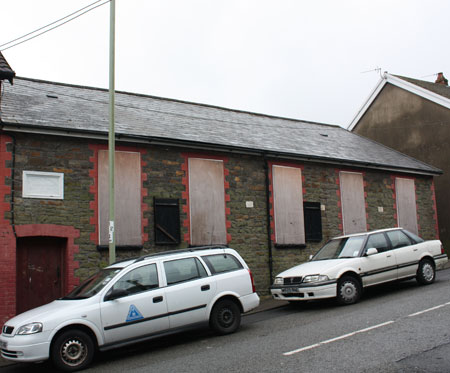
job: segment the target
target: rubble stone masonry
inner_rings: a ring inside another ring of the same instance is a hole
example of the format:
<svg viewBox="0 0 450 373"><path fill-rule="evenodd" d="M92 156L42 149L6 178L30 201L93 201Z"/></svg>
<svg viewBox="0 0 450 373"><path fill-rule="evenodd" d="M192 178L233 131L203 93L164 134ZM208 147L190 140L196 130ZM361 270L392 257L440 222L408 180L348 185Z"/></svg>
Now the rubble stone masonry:
<svg viewBox="0 0 450 373"><path fill-rule="evenodd" d="M0 300L0 323L15 314L16 242L15 231L23 235L48 235L55 231L59 237L67 237L66 266L67 291L98 269L108 264L108 253L97 249L98 224L96 150L106 146L106 142L66 137L17 134L12 137L4 134L0 134ZM267 196L267 161L261 156L195 150L195 154L225 159L225 185L228 244L242 255L253 272L258 293L267 295L271 277L283 270L305 261L330 238L342 233L342 218L339 187L339 172L347 169L328 164L288 161L302 167L303 199L307 202L320 202L323 242L310 242L298 247L276 247L268 240L273 234L273 220L269 213L273 206L267 206L267 201L272 201L271 195ZM117 259L185 247L189 245L188 206L186 158L193 150L166 146L119 144L118 149L122 146L141 153L142 181L142 227L143 249L117 250ZM392 173L365 169L350 170L363 173L368 230L396 226L395 192ZM154 218L153 197L179 199L182 243L176 246L157 246L154 241ZM23 170L34 171L58 172L64 174L64 200L22 198L22 174ZM435 238L437 225L433 182L431 177L415 175L415 179L419 233L426 239ZM273 272L269 271L270 247L273 259ZM14 180L14 204L11 203L12 176ZM266 231L271 225L271 232Z"/></svg>

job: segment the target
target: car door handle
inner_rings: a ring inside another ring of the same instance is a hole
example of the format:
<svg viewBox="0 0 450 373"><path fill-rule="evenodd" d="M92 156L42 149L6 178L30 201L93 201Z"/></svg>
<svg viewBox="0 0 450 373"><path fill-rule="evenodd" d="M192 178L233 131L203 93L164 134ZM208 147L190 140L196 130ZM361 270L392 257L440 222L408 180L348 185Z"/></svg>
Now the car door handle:
<svg viewBox="0 0 450 373"><path fill-rule="evenodd" d="M390 255L385 256L388 258L389 258L392 256Z"/></svg>
<svg viewBox="0 0 450 373"><path fill-rule="evenodd" d="M157 296L159 297L154 297L153 299L153 303L158 303L163 301L163 297L161 296Z"/></svg>
<svg viewBox="0 0 450 373"><path fill-rule="evenodd" d="M210 285L204 285L201 287L201 291L206 291L210 290Z"/></svg>

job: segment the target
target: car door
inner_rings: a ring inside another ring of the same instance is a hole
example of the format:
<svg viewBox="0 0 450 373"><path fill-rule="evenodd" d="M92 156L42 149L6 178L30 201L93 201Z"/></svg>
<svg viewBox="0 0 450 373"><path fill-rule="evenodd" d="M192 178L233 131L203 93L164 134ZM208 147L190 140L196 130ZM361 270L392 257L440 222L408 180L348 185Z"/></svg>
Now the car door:
<svg viewBox="0 0 450 373"><path fill-rule="evenodd" d="M418 267L418 263L420 258L420 254L419 245L413 243L411 239L401 230L394 230L392 231L387 231L386 233L390 241L395 254L397 260L398 270L398 278L403 278L413 276L416 274Z"/></svg>
<svg viewBox="0 0 450 373"><path fill-rule="evenodd" d="M153 263L135 268L126 273L118 279L110 289L101 303L101 317L106 344L116 342L123 340L136 338L152 334L169 328L167 305L164 289L159 287L159 282L157 264ZM116 299L106 300L114 291L122 296Z"/></svg>
<svg viewBox="0 0 450 373"><path fill-rule="evenodd" d="M374 248L378 250L378 253L369 256L365 255L361 258L361 269L363 284L364 286L368 286L397 279L398 274L396 258L394 253L391 249L384 233L381 232L369 235L365 246L364 253L370 248Z"/></svg>
<svg viewBox="0 0 450 373"><path fill-rule="evenodd" d="M198 259L193 257L173 260L168 260L163 263L167 286L165 290L169 315L170 328L174 328L198 322L206 321L208 317L206 311L208 305L214 296L216 289L216 284L212 276L209 277L204 267Z"/></svg>

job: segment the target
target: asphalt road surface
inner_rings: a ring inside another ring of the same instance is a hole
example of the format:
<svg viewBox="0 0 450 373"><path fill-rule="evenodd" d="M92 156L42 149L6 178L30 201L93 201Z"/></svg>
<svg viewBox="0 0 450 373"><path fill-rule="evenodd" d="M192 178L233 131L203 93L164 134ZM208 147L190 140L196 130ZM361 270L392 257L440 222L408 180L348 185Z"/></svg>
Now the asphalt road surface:
<svg viewBox="0 0 450 373"><path fill-rule="evenodd" d="M350 306L339 306L333 301L310 302L299 306L287 306L250 315L244 316L241 329L235 334L221 337L215 335L207 329L203 329L166 337L149 342L98 354L93 364L86 372L252 372L361 372L365 373L386 372L432 372L437 373L450 372L450 269L438 272L436 283L429 286L419 286L414 280L372 288L365 293L358 304ZM17 364L0 368L0 373L54 371L49 363L36 364Z"/></svg>

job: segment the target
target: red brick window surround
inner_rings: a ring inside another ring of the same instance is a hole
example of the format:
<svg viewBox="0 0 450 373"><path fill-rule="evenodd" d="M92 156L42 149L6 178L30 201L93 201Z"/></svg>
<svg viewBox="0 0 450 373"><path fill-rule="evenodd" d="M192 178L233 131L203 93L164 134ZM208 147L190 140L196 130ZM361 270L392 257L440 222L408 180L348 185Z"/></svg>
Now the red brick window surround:
<svg viewBox="0 0 450 373"><path fill-rule="evenodd" d="M231 237L226 231L232 226L228 219L231 210L225 206L231 197L226 193L229 188L229 184L225 179L229 174L226 164L228 161L227 157L211 156L203 154L182 153L185 160L182 169L186 175L183 179L183 183L185 187L182 198L186 200L183 210L187 217L183 224L188 230L184 238L190 245L194 246L216 244L227 244L231 241Z"/></svg>
<svg viewBox="0 0 450 373"><path fill-rule="evenodd" d="M125 146L116 146L116 173L115 177L116 207L115 215L116 243L117 247L141 247L148 239L148 234L143 232L149 220L144 218L144 214L148 207L143 200L147 192L143 185L148 176L142 171L146 164L142 159L147 150L138 148ZM91 234L91 241L102 247L108 244L107 224L109 212L109 194L105 192L100 195L100 191L106 189L108 175L107 159L107 145L91 144L89 147L94 153L90 160L93 166L89 174L93 181L89 192L94 195L94 200L90 202L90 208L94 213L89 222L95 227L95 231ZM134 208L129 209L127 202L133 203ZM133 215L132 217L126 216L130 211Z"/></svg>
<svg viewBox="0 0 450 373"><path fill-rule="evenodd" d="M272 241L278 246L305 245L305 233L303 203L303 197L305 193L305 189L303 188L304 178L303 172L304 166L293 163L279 162L269 162L269 180L270 204L271 226L272 232L271 237Z"/></svg>

